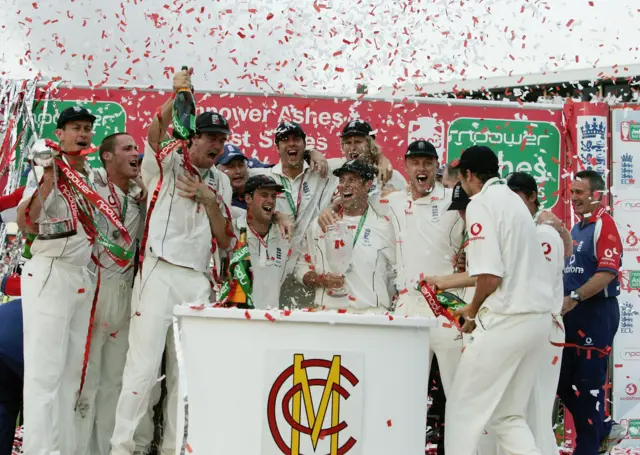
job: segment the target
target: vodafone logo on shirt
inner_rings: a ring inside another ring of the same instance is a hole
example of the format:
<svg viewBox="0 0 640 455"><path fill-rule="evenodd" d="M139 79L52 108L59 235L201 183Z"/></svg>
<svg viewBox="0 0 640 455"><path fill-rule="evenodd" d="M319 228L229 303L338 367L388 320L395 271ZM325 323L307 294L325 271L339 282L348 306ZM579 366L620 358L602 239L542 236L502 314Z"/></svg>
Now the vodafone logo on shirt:
<svg viewBox="0 0 640 455"><path fill-rule="evenodd" d="M547 261L551 262L551 258L549 256L552 250L552 248L550 244L546 242L543 242L542 244L543 252Z"/></svg>
<svg viewBox="0 0 640 455"><path fill-rule="evenodd" d="M479 223L475 223L470 226L469 231L471 235L471 236L468 241L480 240L484 239L484 236L480 236L480 232L481 233L483 228L481 224Z"/></svg>

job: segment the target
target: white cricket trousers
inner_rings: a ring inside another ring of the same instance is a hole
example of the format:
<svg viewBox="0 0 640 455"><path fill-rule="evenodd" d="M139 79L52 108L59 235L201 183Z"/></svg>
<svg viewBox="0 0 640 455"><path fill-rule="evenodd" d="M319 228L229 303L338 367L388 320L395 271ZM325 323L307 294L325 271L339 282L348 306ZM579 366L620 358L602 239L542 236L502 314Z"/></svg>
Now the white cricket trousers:
<svg viewBox="0 0 640 455"><path fill-rule="evenodd" d="M25 264L21 277L24 344L24 433L23 450L26 455L66 455L74 453L76 442L74 423L74 408L80 384L94 288L94 280L87 268L70 264L58 259L36 256Z"/></svg>
<svg viewBox="0 0 640 455"><path fill-rule="evenodd" d="M448 399L456 374L462 353L463 345L463 337L459 330L454 326L445 318L441 316L437 318L437 326L429 329L429 364L431 364L434 353L437 358L442 383L445 395ZM434 317L433 311L429 308L423 296L408 293L400 296L394 314L398 316L409 316Z"/></svg>
<svg viewBox="0 0 640 455"><path fill-rule="evenodd" d="M552 322L551 313L509 315L493 313L487 308L482 308L476 317L477 326L465 347L450 395L447 399L445 425L445 450L448 455L471 455L475 453L485 428L495 436L502 450L511 455L541 455L526 420L527 406L538 370L544 357Z"/></svg>
<svg viewBox="0 0 640 455"><path fill-rule="evenodd" d="M538 448L543 455L558 455L558 447L552 423L553 408L557 391L561 365L563 348L551 345L551 341L558 343L565 343L564 328L561 317L557 316L553 318L556 323L552 324L548 342L544 345L544 353L535 380L533 390L530 396L527 408L526 419L533 434ZM501 449L495 436L495 430L482 435L479 443L477 455L505 455L505 451Z"/></svg>
<svg viewBox="0 0 640 455"><path fill-rule="evenodd" d="M114 428L116 407L122 384L122 377L127 353L132 283L115 277L109 280L101 279L95 316L88 368L83 392L76 410L76 424L78 443L76 447L76 455L108 455L110 448L110 439Z"/></svg>
<svg viewBox="0 0 640 455"><path fill-rule="evenodd" d="M171 327L174 307L185 302L196 302L205 303L210 301L211 286L209 281L203 273L170 264L151 257L146 257L142 267L142 277L138 274L135 279L131 306L131 315L129 338L129 347L123 377L122 389L117 406L115 426L111 442L113 455L131 455L135 448L134 434L142 418L148 411L151 392L158 379L158 373L166 344L166 354L167 397L164 415L165 424L161 454L174 454L176 445L177 400L178 375L175 349Z"/></svg>

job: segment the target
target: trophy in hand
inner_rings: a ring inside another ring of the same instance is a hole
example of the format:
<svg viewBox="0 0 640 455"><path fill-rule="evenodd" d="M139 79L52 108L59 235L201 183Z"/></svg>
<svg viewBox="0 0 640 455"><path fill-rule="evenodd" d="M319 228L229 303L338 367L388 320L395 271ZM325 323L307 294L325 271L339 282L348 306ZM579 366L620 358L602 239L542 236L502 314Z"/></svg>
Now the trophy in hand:
<svg viewBox="0 0 640 455"><path fill-rule="evenodd" d="M40 192L37 192L41 205L42 221L38 223L39 228L38 239L45 240L64 238L72 236L77 233L74 227L73 219L64 215L60 215L59 210L58 198L61 197L58 185L58 174L55 162L55 158L56 152L47 145L44 139L38 139L31 148L30 156L33 163L44 168L53 167L53 187L52 192L55 212L52 217L47 212L47 208ZM32 171L38 180L34 165Z"/></svg>
<svg viewBox="0 0 640 455"><path fill-rule="evenodd" d="M330 272L343 276L349 271L353 249L353 238L348 233L347 225L340 220L336 223L327 227L325 238L325 245L327 260L327 264ZM343 297L347 295L349 291L348 285L346 284L339 288L331 289L329 295L333 297Z"/></svg>

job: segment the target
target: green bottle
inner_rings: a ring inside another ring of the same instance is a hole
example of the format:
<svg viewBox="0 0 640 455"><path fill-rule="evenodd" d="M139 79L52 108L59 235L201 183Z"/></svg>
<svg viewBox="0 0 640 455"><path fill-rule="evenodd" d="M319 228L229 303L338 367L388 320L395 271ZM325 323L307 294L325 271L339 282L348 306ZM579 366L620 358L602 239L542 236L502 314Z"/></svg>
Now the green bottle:
<svg viewBox="0 0 640 455"><path fill-rule="evenodd" d="M184 88L177 91L174 98L172 111L173 137L178 139L187 140L191 138L195 133L195 129L196 107L195 98L190 88ZM188 70L188 66L183 66L181 70Z"/></svg>

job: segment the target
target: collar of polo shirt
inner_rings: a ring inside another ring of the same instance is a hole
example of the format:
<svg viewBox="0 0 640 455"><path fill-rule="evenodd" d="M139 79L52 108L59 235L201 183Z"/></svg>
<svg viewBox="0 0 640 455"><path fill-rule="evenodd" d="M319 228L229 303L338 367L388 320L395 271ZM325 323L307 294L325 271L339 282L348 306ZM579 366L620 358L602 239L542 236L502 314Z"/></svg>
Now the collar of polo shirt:
<svg viewBox="0 0 640 455"><path fill-rule="evenodd" d="M600 207L597 211L592 214L589 218L585 218L581 223L583 225L594 223L598 221L606 211L605 207Z"/></svg>
<svg viewBox="0 0 640 455"><path fill-rule="evenodd" d="M276 165L271 168L271 172L276 174L281 175L286 177L282 170L282 165L280 160ZM305 161L303 161L303 172L302 170L303 174L309 167L308 163Z"/></svg>
<svg viewBox="0 0 640 455"><path fill-rule="evenodd" d="M495 184L507 184L506 179L503 179L498 177L494 177L494 178L489 179L483 186L481 190L476 194L472 196L470 196L470 200L486 192L487 189L491 186Z"/></svg>
<svg viewBox="0 0 640 455"><path fill-rule="evenodd" d="M444 199L446 195L446 189L441 183L436 181L433 190L429 193L419 199L413 201L413 203L418 205L423 204L429 204L434 201ZM412 200L411 190L408 191L408 195Z"/></svg>

